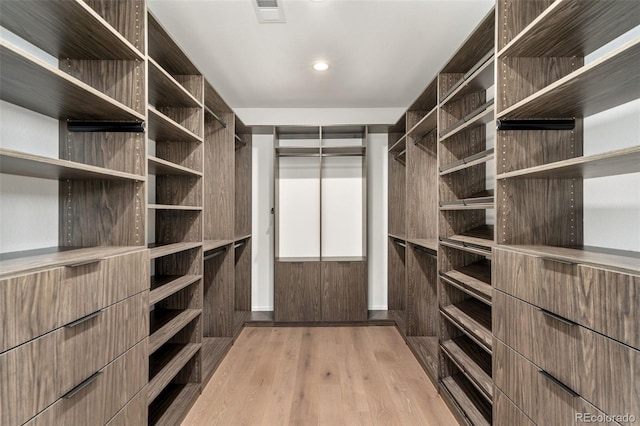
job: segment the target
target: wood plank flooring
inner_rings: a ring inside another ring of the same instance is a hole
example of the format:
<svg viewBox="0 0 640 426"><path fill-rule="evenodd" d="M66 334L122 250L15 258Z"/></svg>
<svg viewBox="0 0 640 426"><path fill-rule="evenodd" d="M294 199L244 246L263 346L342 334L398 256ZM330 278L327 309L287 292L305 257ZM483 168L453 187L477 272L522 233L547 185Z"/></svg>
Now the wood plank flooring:
<svg viewBox="0 0 640 426"><path fill-rule="evenodd" d="M457 424L436 390L394 327L382 326L378 327L251 327L245 328L207 385L184 421L182 426L221 425L273 426L286 425L306 426L317 425L399 425L406 426L431 425L444 426Z"/></svg>

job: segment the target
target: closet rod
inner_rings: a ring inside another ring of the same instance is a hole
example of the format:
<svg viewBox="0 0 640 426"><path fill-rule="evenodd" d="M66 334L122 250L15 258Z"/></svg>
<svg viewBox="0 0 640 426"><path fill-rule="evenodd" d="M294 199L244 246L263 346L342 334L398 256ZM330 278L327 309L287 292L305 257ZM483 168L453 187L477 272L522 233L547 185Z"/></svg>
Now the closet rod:
<svg viewBox="0 0 640 426"><path fill-rule="evenodd" d="M243 146L246 146L246 142L244 142L237 134L235 135L234 136L235 140Z"/></svg>
<svg viewBox="0 0 640 426"><path fill-rule="evenodd" d="M320 157L320 155L319 153L315 154L284 154L278 153L277 156L280 157Z"/></svg>
<svg viewBox="0 0 640 426"><path fill-rule="evenodd" d="M70 132L120 132L143 133L145 132L145 123L138 121L129 121L125 122L117 121L93 121L67 120L67 130Z"/></svg>
<svg viewBox="0 0 640 426"><path fill-rule="evenodd" d="M211 254L204 256L203 260L206 261L218 256L223 253L227 251L227 249L225 246L217 251Z"/></svg>
<svg viewBox="0 0 640 426"><path fill-rule="evenodd" d="M246 243L244 240L239 242L234 245L234 249L236 249L246 244Z"/></svg>
<svg viewBox="0 0 640 426"><path fill-rule="evenodd" d="M323 153L322 156L325 157L350 157L354 156L358 157L363 156L365 155L362 153Z"/></svg>
<svg viewBox="0 0 640 426"><path fill-rule="evenodd" d="M401 151L393 157L395 158L393 159L397 159L396 160L405 154L406 154L406 147L405 149Z"/></svg>
<svg viewBox="0 0 640 426"><path fill-rule="evenodd" d="M215 113L208 107L205 104L204 108L206 112L207 112L217 121L225 128L227 128L227 124Z"/></svg>

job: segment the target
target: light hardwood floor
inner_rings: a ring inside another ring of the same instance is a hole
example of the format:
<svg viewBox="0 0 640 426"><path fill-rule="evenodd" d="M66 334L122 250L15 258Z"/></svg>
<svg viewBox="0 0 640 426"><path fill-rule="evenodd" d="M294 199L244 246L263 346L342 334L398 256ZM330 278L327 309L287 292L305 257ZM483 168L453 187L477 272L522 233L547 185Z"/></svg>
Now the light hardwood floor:
<svg viewBox="0 0 640 426"><path fill-rule="evenodd" d="M394 327L247 327L241 334L207 385L184 421L184 425L262 425L266 426L293 425L299 426L316 425L338 426L343 425L436 425L441 426L457 424L432 384Z"/></svg>

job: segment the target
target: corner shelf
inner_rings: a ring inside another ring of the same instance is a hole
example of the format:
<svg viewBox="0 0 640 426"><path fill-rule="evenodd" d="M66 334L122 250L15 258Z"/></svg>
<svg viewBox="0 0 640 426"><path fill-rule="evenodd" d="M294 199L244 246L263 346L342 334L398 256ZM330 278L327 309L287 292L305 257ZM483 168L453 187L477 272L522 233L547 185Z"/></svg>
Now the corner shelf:
<svg viewBox="0 0 640 426"><path fill-rule="evenodd" d="M172 175L197 176L202 176L203 173L171 162L151 155L148 155L148 173L155 175Z"/></svg>
<svg viewBox="0 0 640 426"><path fill-rule="evenodd" d="M202 246L202 242L180 242L178 243L152 243L148 245L150 258L152 260L161 257L200 247Z"/></svg>
<svg viewBox="0 0 640 426"><path fill-rule="evenodd" d="M0 39L0 61L2 65L2 72L0 76L0 95L2 100L57 119L95 119L135 121L145 121L144 114L139 113L75 78L33 56L26 53Z"/></svg>
<svg viewBox="0 0 640 426"><path fill-rule="evenodd" d="M148 398L146 403L151 404L162 391L180 371L193 357L201 347L201 343L191 343L189 344L173 344L165 345L162 351L158 351L152 356L154 361L150 363L149 370L150 379L147 388Z"/></svg>
<svg viewBox="0 0 640 426"><path fill-rule="evenodd" d="M603 177L640 172L640 146L617 150L595 155L575 158L497 175L496 179L522 178L525 179L549 179L582 178L586 179Z"/></svg>
<svg viewBox="0 0 640 426"><path fill-rule="evenodd" d="M165 299L183 289L196 282L202 278L202 275L184 275L168 276L152 276L149 297L149 305L153 305L160 301Z"/></svg>
<svg viewBox="0 0 640 426"><path fill-rule="evenodd" d="M493 383L491 375L492 365L491 356L483 351L479 351L475 343L465 336L461 336L444 342L441 344L443 351L472 383L485 397L490 404L493 396Z"/></svg>
<svg viewBox="0 0 640 426"><path fill-rule="evenodd" d="M570 117L586 117L628 102L640 97L640 74L637 68L629 64L640 64L640 38L635 38L612 52L591 63L586 65L498 113L496 118L547 118Z"/></svg>
<svg viewBox="0 0 640 426"><path fill-rule="evenodd" d="M55 180L70 179L96 179L119 180L128 180L142 182L147 181L145 176L132 174L71 161L46 157L0 148L0 173L30 177Z"/></svg>
<svg viewBox="0 0 640 426"><path fill-rule="evenodd" d="M201 108L203 105L190 93L172 76L161 67L156 61L150 57L148 58L149 66L149 89L148 98L151 105L167 107L186 107Z"/></svg>
<svg viewBox="0 0 640 426"><path fill-rule="evenodd" d="M178 310L167 309L169 310L153 310L150 315L151 319L150 335L148 340L149 346L149 354L151 355L156 351L189 323L200 316L203 310L199 309L188 309Z"/></svg>
<svg viewBox="0 0 640 426"><path fill-rule="evenodd" d="M440 279L487 304L491 305L492 296L491 273L491 265L489 261L485 260L481 260L450 271L440 273Z"/></svg>
<svg viewBox="0 0 640 426"><path fill-rule="evenodd" d="M498 57L535 57L546 56L563 57L584 56L640 24L640 3L633 1L623 1L581 0L579 10L575 6L575 2L570 0L556 0L503 48L498 53ZM552 33L555 42L549 44L549 37ZM612 3L616 3L616 7L611 7ZM571 19L566 19L570 15Z"/></svg>
<svg viewBox="0 0 640 426"><path fill-rule="evenodd" d="M135 60L144 61L145 56L96 12L83 0L67 0L65 1L9 1L3 2L0 18L0 24L22 38L39 47L57 58Z"/></svg>
<svg viewBox="0 0 640 426"><path fill-rule="evenodd" d="M148 132L150 140L161 141L185 141L202 143L204 139L172 120L168 117L155 109L150 107L148 108L149 116L149 128Z"/></svg>
<svg viewBox="0 0 640 426"><path fill-rule="evenodd" d="M491 353L493 335L491 329L491 309L485 304L474 299L469 299L447 306L441 307L441 311L446 318L487 352Z"/></svg>

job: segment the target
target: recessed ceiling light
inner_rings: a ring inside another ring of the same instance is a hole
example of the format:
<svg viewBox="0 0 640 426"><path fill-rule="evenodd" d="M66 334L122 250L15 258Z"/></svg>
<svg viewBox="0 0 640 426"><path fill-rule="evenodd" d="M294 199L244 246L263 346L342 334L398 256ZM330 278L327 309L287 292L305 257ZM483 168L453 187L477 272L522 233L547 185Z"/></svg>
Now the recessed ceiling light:
<svg viewBox="0 0 640 426"><path fill-rule="evenodd" d="M325 71L329 68L329 64L325 61L318 61L313 64L313 68L317 71Z"/></svg>

